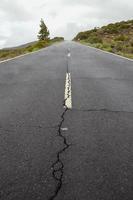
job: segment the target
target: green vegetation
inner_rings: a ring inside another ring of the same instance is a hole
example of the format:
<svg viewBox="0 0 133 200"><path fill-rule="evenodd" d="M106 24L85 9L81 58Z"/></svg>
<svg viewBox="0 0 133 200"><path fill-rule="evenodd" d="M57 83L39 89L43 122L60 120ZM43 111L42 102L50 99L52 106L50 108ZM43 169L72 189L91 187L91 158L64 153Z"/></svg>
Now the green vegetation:
<svg viewBox="0 0 133 200"><path fill-rule="evenodd" d="M45 40L49 40L49 34L50 34L48 29L46 25L45 24L43 19L41 19L40 24L40 30L38 36L38 38L40 41Z"/></svg>
<svg viewBox="0 0 133 200"><path fill-rule="evenodd" d="M106 26L104 26L100 28L94 28L94 29L83 32L78 33L76 37L75 36L74 41L78 41L84 44L98 48L106 51L121 55L129 58L133 58L133 20L128 20L130 21L124 21L113 24L110 24Z"/></svg>
<svg viewBox="0 0 133 200"><path fill-rule="evenodd" d="M29 43L28 46L24 47L13 48L7 49L1 49L0 52L0 60L3 60L11 58L24 54L33 52L38 50L49 46L57 42L60 42L64 40L64 38L62 37L58 37L54 38L48 41L37 41L30 45Z"/></svg>
<svg viewBox="0 0 133 200"><path fill-rule="evenodd" d="M52 39L49 38L49 32L47 28L42 19L41 20L41 26L40 24L41 29L40 29L38 37L39 39L39 41L32 42L21 46L19 47L12 48L6 49L1 49L0 52L0 61L15 57L20 55L33 52L38 50L49 46L55 43L59 42L64 41L64 38L62 37L56 37Z"/></svg>

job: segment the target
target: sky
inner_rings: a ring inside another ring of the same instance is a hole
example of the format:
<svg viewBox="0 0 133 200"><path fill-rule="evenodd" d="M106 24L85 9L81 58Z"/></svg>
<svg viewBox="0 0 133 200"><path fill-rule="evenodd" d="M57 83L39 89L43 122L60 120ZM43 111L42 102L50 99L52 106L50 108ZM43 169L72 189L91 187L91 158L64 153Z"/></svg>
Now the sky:
<svg viewBox="0 0 133 200"><path fill-rule="evenodd" d="M43 18L50 32L51 37L59 36L63 36L67 40L72 39L78 32L90 29L96 27L100 27L109 23L125 20L133 19L133 4L132 0L0 0L0 48L10 47L20 45L29 42L37 40L37 36L39 29L40 19Z"/></svg>

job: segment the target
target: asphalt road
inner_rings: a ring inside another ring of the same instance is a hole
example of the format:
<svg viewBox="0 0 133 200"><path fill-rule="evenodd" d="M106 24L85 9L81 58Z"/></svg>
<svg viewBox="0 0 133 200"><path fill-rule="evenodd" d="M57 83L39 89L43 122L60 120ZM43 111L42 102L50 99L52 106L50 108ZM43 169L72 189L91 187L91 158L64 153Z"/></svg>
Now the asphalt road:
<svg viewBox="0 0 133 200"><path fill-rule="evenodd" d="M132 61L72 42L64 42L47 48L38 52L6 62L0 64L0 199L3 200L109 200L133 200L133 61ZM65 90L66 73L70 74L67 87L66 98L64 101ZM72 108L68 108L66 101L72 96Z"/></svg>

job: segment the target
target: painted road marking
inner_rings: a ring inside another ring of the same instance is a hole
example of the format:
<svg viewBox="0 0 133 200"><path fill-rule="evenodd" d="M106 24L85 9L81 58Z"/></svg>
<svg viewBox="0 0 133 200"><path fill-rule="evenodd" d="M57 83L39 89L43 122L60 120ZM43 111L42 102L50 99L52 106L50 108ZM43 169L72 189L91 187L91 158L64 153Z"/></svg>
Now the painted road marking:
<svg viewBox="0 0 133 200"><path fill-rule="evenodd" d="M65 105L68 109L72 109L72 98L71 83L71 74L70 73L66 73L66 77L65 90L65 97L64 95L65 101Z"/></svg>
<svg viewBox="0 0 133 200"><path fill-rule="evenodd" d="M71 53L69 51L68 56L69 57L71 57Z"/></svg>
<svg viewBox="0 0 133 200"><path fill-rule="evenodd" d="M62 131L68 131L68 128L61 128Z"/></svg>

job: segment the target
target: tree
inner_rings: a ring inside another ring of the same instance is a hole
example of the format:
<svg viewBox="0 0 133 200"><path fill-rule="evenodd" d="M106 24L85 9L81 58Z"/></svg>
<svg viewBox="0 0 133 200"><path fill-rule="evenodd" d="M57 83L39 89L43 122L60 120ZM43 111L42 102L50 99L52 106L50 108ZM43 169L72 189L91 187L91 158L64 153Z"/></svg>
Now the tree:
<svg viewBox="0 0 133 200"><path fill-rule="evenodd" d="M45 24L43 19L41 19L40 24L40 30L38 34L38 39L41 40L48 40L49 38L49 34L50 34L48 29L46 25Z"/></svg>

